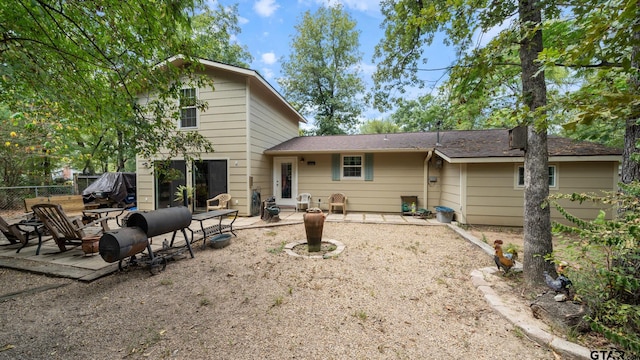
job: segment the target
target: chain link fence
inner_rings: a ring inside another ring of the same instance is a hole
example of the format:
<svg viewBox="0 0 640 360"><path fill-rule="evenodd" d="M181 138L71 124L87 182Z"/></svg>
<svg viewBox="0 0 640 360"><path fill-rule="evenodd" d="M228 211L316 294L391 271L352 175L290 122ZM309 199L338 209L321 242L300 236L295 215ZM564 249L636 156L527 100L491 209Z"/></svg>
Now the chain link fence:
<svg viewBox="0 0 640 360"><path fill-rule="evenodd" d="M76 195L76 189L71 185L61 185L59 186L29 186L7 187L0 187L0 210L13 211L24 211L24 198L45 197L59 195Z"/></svg>

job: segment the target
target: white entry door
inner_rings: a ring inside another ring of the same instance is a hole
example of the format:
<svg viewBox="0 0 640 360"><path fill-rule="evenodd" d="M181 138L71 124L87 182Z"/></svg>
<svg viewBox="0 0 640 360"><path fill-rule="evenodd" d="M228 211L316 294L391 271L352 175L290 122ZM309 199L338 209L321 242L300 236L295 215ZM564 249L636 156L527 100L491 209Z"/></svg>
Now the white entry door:
<svg viewBox="0 0 640 360"><path fill-rule="evenodd" d="M288 205L295 206L295 198L297 194L297 158L293 157L278 157L274 159L274 167L273 172L274 176L273 183L274 188L273 191L277 205Z"/></svg>

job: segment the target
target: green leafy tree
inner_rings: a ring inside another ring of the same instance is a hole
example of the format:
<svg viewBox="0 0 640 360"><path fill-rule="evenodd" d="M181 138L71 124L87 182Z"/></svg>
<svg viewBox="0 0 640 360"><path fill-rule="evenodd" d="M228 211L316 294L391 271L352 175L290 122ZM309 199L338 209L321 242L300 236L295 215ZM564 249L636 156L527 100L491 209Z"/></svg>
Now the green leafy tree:
<svg viewBox="0 0 640 360"><path fill-rule="evenodd" d="M43 176L35 176L43 174L37 174L29 173L29 169L34 169L38 165L43 172L45 170L39 166L46 152L41 144L47 144L42 138L47 135L38 131L41 127L33 126L26 126L32 121L17 114L12 114L6 106L0 106L0 137L3 141L0 147L0 173L2 182L2 186L18 186L26 184L25 180L27 176L41 180Z"/></svg>
<svg viewBox="0 0 640 360"><path fill-rule="evenodd" d="M628 91L628 76L619 70L611 68L607 69L592 69L581 75L584 79L584 83L580 85L577 90L567 94L559 100L559 105L566 114L569 121L564 123L562 127L562 134L572 138L597 142L618 148L623 148L625 143L626 120L630 115L630 109L629 104L619 102L624 98L622 94Z"/></svg>
<svg viewBox="0 0 640 360"><path fill-rule="evenodd" d="M472 48L460 54L459 59L451 68L449 77L440 89L441 96L448 104L448 115L457 119L457 128L464 129L491 128L511 128L522 123L521 111L523 112L521 66L519 44L519 31L516 25L511 25L487 42L484 46ZM557 132L558 127L570 120L571 112L565 111L565 103L560 103L568 93L579 85L575 84L580 81L568 67L546 67L544 71L547 103L545 114L549 132ZM542 23L544 31L543 48L554 46L567 46L563 36L567 30L567 22L552 18Z"/></svg>
<svg viewBox="0 0 640 360"><path fill-rule="evenodd" d="M25 117L34 117L30 113L37 109L39 116L49 113L43 121L29 126L42 126L41 131L51 137L50 158L62 161L69 159L86 170L95 168L121 170L138 154L151 157L165 149L168 156L182 155L187 159L197 157L200 151L212 151L212 145L196 132L175 132L175 121L177 110L170 105L179 99L181 80L212 86L205 78L198 75L196 67L158 67L159 63L176 54L184 54L187 59L198 50L191 26L191 14L195 13L201 2L197 0L173 0L124 2L111 0L85 2L18 1L0 3L0 22L3 36L0 40L0 51L3 61L0 67L0 100L14 113L20 113ZM151 89L157 93L156 100L143 106L137 105L137 95Z"/></svg>
<svg viewBox="0 0 640 360"><path fill-rule="evenodd" d="M395 133L399 132L400 128L394 123L389 121L374 119L366 122L360 126L360 134L374 134Z"/></svg>
<svg viewBox="0 0 640 360"><path fill-rule="evenodd" d="M555 252L551 258L555 261L567 261L571 264L567 275L572 282L577 296L591 310L587 318L593 330L601 333L610 340L637 355L640 354L640 270L640 253L638 246L640 231L638 220L640 213L640 183L633 182L622 186L624 191L600 194L558 194L550 197L550 203L568 220L568 224L554 223L553 229L560 235L572 234L565 240L566 248ZM569 213L560 203L567 205L568 201L590 204L597 203L599 208L620 214L615 218L608 221L604 210L594 219L581 219Z"/></svg>
<svg viewBox="0 0 640 360"><path fill-rule="evenodd" d="M513 29L508 27L481 47L472 48L460 54L455 64L447 70L449 75L437 89L431 90L431 94L421 96L414 100L407 100L403 97L387 97L387 91L394 90L392 82L379 87L378 99L384 99L377 105L383 109L388 105L395 105L396 111L405 122L420 122L422 117L432 117L435 113L444 126L465 130L487 128L510 128L518 125L520 121L522 83L520 75L520 62L516 37ZM580 72L566 66L552 66L545 69L548 105L546 109L550 133L560 133L561 126L570 121L576 114L574 100L568 98L575 90L587 83ZM552 19L542 23L545 31L544 48L566 46L565 37L569 26L567 21ZM421 105L426 110L421 113L419 107L411 106L414 101L422 103L426 100L439 106L435 108L426 104ZM407 102L415 112L413 120L405 116ZM566 130L563 135L584 140L583 133L571 133ZM590 90L600 86L597 81L588 83ZM600 139L588 138L594 142Z"/></svg>
<svg viewBox="0 0 640 360"><path fill-rule="evenodd" d="M514 108L517 123L527 127L528 141L525 153L525 188L524 223L525 241L524 258L525 282L530 287L543 284L542 270L553 271L553 267L541 257L552 252L550 211L542 205L549 193L548 180L546 92L545 73L537 59L543 49L542 26L542 11L544 4L536 0L504 1L499 3L462 1L454 3L446 1L398 1L386 0L381 3L384 16L385 38L376 46L375 56L381 59L373 79L377 90L373 100L385 107L385 95L396 89L424 85L418 77L419 63L426 62L423 55L426 46L432 43L437 32L444 32L447 44L455 45L458 55L465 60L450 76L452 82L463 89L472 89L483 86L478 81L495 74L490 70L517 57L517 71L506 78L512 85L514 76L519 74L521 87ZM485 33L511 19L516 14L518 15L507 29L502 31L489 45L482 49L476 49L474 41L476 33ZM548 15L555 14L553 7L547 4ZM476 106L476 112L480 112L484 106ZM478 72L483 76L466 76Z"/></svg>
<svg viewBox="0 0 640 360"><path fill-rule="evenodd" d="M390 116L390 120L394 122L403 132L410 132L431 131L439 128L443 130L450 130L455 128L456 121L454 117L450 116L448 110L448 106L443 102L441 97L435 97L428 94L424 96L421 96L414 100L409 100L399 99L395 110Z"/></svg>
<svg viewBox="0 0 640 360"><path fill-rule="evenodd" d="M522 107L520 103L522 88L518 55L518 50L514 39L515 35L513 29L505 29L502 33L488 42L486 46L471 49L467 52L460 54L459 60L450 70L449 78L442 87L441 94L447 99L449 112L449 116L454 117L457 121L456 127L460 129L469 129L507 127L512 127L518 124L518 112Z"/></svg>
<svg viewBox="0 0 640 360"><path fill-rule="evenodd" d="M312 116L315 120L315 135L339 134L354 131L362 111L362 97L364 87L358 66L362 56L359 50L359 33L356 29L356 24L340 5L329 7L321 7L313 14L307 11L296 26L297 34L292 40L290 57L284 60L282 66L284 77L278 80L283 90L283 94L305 115Z"/></svg>
<svg viewBox="0 0 640 360"><path fill-rule="evenodd" d="M49 185L52 180L51 175L57 164L64 161L58 156L58 150L65 147L64 142L60 142L55 134L65 130L65 125L58 120L56 113L57 105L50 103L31 103L21 105L29 110L24 113L12 113L6 105L0 106L0 121L2 125L0 136L3 142L0 152L2 156L1 167L3 186L32 185Z"/></svg>
<svg viewBox="0 0 640 360"><path fill-rule="evenodd" d="M193 16L192 23L192 36L196 45L195 56L246 68L252 60L252 56L245 47L238 44L233 41L233 37L237 36L241 31L238 21L238 5L227 6L217 3L213 9L208 7L199 13Z"/></svg>
<svg viewBox="0 0 640 360"><path fill-rule="evenodd" d="M637 121L640 117L640 6L635 1L621 1L595 2L575 0L567 4L574 17L566 21L567 26L562 35L564 43L558 42L544 51L539 60L548 68L561 65L575 70L584 82L578 91L570 95L566 100L567 104L573 111L573 120L564 126L568 130L576 129L578 124L589 126L598 122L611 122L624 123L624 145L622 171L622 182L627 183L640 179L640 162L638 162L638 140L640 140L640 126Z"/></svg>

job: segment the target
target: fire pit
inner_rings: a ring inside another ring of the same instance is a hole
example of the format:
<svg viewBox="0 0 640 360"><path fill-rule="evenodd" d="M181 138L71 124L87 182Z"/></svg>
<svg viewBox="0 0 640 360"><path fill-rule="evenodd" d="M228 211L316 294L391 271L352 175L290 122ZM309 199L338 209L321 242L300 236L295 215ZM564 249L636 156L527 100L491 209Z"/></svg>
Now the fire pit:
<svg viewBox="0 0 640 360"><path fill-rule="evenodd" d="M306 240L303 240L286 244L283 249L288 254L292 256L299 257L314 259L325 259L335 257L344 251L345 245L339 241L331 239L323 239L321 245L321 250L325 247L330 247L335 249L325 252L322 251L318 252L307 252L306 256L303 251L297 251L293 249L296 248L303 247L308 244Z"/></svg>

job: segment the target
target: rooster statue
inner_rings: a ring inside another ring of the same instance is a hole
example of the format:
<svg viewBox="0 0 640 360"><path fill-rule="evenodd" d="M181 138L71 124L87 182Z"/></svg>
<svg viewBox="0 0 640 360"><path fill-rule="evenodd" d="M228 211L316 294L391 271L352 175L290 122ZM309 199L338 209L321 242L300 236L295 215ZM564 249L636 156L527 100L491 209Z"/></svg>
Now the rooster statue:
<svg viewBox="0 0 640 360"><path fill-rule="evenodd" d="M503 270L505 276L511 268L515 265L515 261L517 258L517 252L513 251L504 253L502 249L503 241L501 240L495 240L493 246L495 250L494 260L499 270Z"/></svg>
<svg viewBox="0 0 640 360"><path fill-rule="evenodd" d="M553 290L557 293L564 295L564 297L558 298L564 300L570 297L570 288L572 285L572 283L563 273L567 265L565 262L561 262L557 268L558 277L555 279L550 275L549 275L547 271L543 271L545 282L549 288Z"/></svg>

